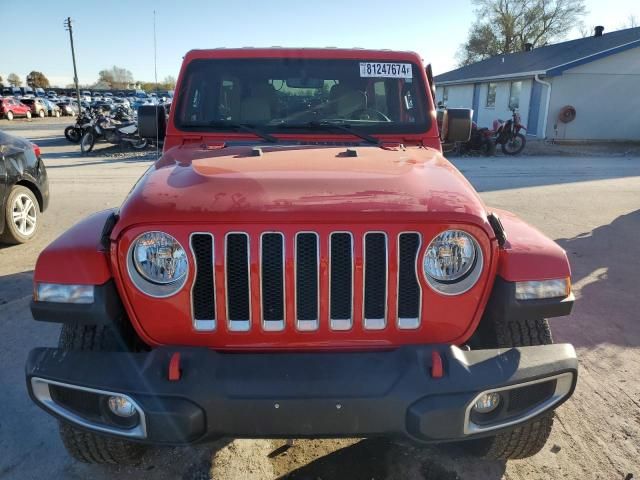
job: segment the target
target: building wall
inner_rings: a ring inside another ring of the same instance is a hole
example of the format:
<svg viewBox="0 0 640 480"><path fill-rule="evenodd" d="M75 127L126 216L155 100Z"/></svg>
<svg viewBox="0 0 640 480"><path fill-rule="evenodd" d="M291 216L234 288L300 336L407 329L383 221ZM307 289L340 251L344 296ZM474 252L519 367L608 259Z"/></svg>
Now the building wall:
<svg viewBox="0 0 640 480"><path fill-rule="evenodd" d="M486 104L488 87L488 83L480 83L479 103L477 111L474 116L479 127L486 127L491 128L494 120L499 119L505 120L510 118L509 101L511 81L497 82L495 105L494 107L487 107ZM473 96L474 84L464 84L462 85L454 85L448 86L448 99L445 103L449 107L473 108ZM532 79L522 80L522 87L520 97L520 106L518 110L525 125L528 117L530 97L531 97ZM443 87L441 86L436 88L436 95L437 101L443 101ZM538 130L537 126L528 132L535 135Z"/></svg>
<svg viewBox="0 0 640 480"><path fill-rule="evenodd" d="M455 108L472 108L473 94L473 84L465 84L463 85L455 85L447 86L448 94L448 99L445 103L443 99L443 93L444 87L436 87L436 97L437 101L443 101L448 107Z"/></svg>
<svg viewBox="0 0 640 480"><path fill-rule="evenodd" d="M547 137L551 139L570 140L640 140L640 64L640 46L566 71L559 76L550 78L552 85L551 99L547 124ZM564 124L557 120L560 109L566 105L572 105L577 111L576 119L572 123Z"/></svg>
<svg viewBox="0 0 640 480"><path fill-rule="evenodd" d="M509 101L511 81L497 82L495 105L494 107L486 107L488 87L488 83L482 83L480 87L480 98L477 123L481 127L486 127L491 128L494 120L497 119L508 120L511 116L511 112L509 109ZM532 80L522 80L522 86L518 110L525 125L528 117ZM534 129L528 134L536 134L536 129Z"/></svg>

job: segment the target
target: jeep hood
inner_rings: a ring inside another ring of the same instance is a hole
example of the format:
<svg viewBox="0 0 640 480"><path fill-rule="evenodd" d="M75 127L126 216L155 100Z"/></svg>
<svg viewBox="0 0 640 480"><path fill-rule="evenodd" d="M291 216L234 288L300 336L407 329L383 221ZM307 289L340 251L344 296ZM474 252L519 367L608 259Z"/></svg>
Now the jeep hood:
<svg viewBox="0 0 640 480"><path fill-rule="evenodd" d="M249 145L228 147L184 146L171 148L146 172L126 199L120 211L120 220L116 229L120 231L128 226L147 223L184 222L208 223L215 222L301 222L306 223L334 221L350 222L367 221L393 222L436 221L471 223L487 227L485 207L475 191L463 176L437 151L423 147L383 148L377 146L347 147L284 145L253 147Z"/></svg>

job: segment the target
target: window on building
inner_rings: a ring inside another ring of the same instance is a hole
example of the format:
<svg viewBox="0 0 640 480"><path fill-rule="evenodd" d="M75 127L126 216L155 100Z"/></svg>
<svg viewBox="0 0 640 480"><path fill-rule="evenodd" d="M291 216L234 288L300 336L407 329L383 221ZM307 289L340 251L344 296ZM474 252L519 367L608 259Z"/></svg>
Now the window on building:
<svg viewBox="0 0 640 480"><path fill-rule="evenodd" d="M445 86L443 87L442 88L442 100L445 104L448 100L448 88L449 87Z"/></svg>
<svg viewBox="0 0 640 480"><path fill-rule="evenodd" d="M486 103L486 107L492 108L495 107L497 84L498 83L488 83L487 92Z"/></svg>
<svg viewBox="0 0 640 480"><path fill-rule="evenodd" d="M522 81L511 82L510 90L509 105L509 109L517 109L521 106L519 104L522 87Z"/></svg>

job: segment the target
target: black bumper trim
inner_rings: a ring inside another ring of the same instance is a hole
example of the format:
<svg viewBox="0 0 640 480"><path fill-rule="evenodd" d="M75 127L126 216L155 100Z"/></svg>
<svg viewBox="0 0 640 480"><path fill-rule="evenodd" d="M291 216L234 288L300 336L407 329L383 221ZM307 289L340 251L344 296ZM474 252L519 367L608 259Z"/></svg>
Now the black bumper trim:
<svg viewBox="0 0 640 480"><path fill-rule="evenodd" d="M91 304L74 304L36 301L32 300L30 305L33 318L38 321L61 323L74 323L88 325L112 325L124 315L124 308L121 302L120 298L113 280L110 280L102 285L98 285L94 287L94 302Z"/></svg>
<svg viewBox="0 0 640 480"><path fill-rule="evenodd" d="M41 348L30 351L26 367L27 385L34 400L30 385L32 377L129 395L143 408L148 424L147 442L174 445L208 440L222 436L268 438L366 436L379 435L406 436L423 441L443 441L467 438L464 433L465 408L480 392L569 372L573 374L573 388L558 405L571 395L577 376L577 360L573 346L566 344L496 350L465 351L446 345L400 347L394 351L347 353L221 353L203 348L160 348L148 353L100 353ZM435 349L440 352L446 370L443 378L434 379L430 377L431 353ZM174 352L181 352L181 380L172 382L167 379L169 359Z"/></svg>

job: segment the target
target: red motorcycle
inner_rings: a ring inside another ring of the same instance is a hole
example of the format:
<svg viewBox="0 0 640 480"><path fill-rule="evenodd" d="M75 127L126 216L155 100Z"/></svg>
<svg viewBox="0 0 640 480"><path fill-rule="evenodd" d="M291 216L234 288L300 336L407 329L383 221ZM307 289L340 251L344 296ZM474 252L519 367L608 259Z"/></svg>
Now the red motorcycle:
<svg viewBox="0 0 640 480"><path fill-rule="evenodd" d="M519 132L522 130L526 130L526 126L522 125L520 115L515 109L511 109L513 118L505 122L501 120L494 120L493 124L494 136L494 140L496 145L500 144L504 154L509 155L517 155L522 152L526 144L526 138L524 134Z"/></svg>

